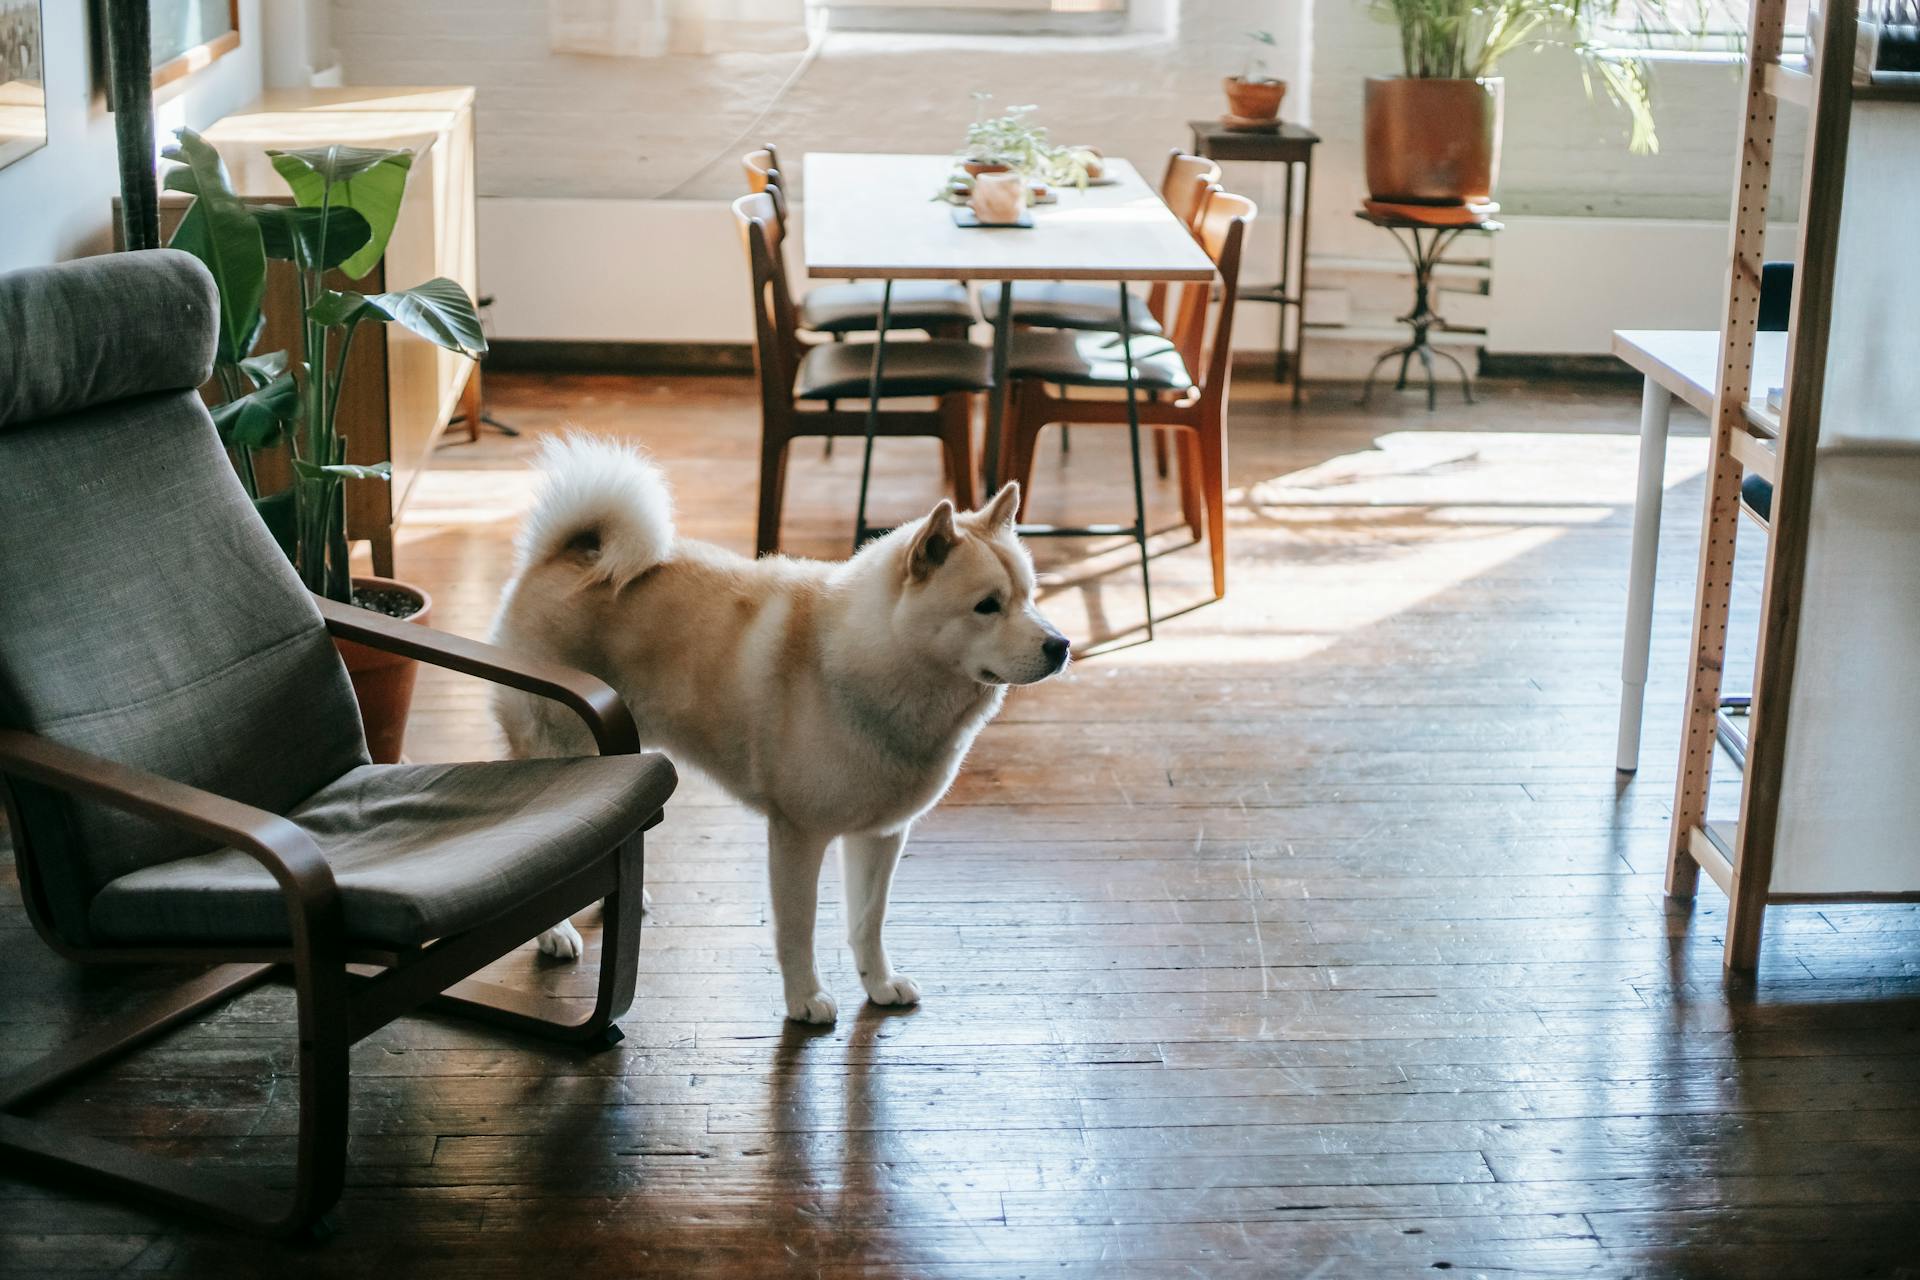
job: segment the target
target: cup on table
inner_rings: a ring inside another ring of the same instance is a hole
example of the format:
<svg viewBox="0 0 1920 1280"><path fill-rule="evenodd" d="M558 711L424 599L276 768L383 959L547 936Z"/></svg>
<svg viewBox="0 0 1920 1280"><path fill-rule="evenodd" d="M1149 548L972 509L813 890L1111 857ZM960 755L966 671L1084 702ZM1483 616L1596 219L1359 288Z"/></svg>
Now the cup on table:
<svg viewBox="0 0 1920 1280"><path fill-rule="evenodd" d="M1015 223L1022 217L1025 201L1025 180L1018 172L981 173L974 178L969 204L977 219L983 223Z"/></svg>

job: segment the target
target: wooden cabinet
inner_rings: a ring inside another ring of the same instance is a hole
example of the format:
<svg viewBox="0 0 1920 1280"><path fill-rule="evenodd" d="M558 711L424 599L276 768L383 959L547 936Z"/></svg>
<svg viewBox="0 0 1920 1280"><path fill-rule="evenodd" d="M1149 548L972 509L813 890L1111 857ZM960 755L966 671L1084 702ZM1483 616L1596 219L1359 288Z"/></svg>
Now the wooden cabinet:
<svg viewBox="0 0 1920 1280"><path fill-rule="evenodd" d="M404 288L444 275L477 296L473 89L458 87L279 89L203 131L231 170L235 189L246 198L289 199L285 182L272 169L268 151L340 145L411 149L415 156L399 218L382 262L360 281L335 283L365 292ZM352 347L340 408L340 429L347 438L350 463L392 462L392 482L353 481L346 488L349 538L370 541L375 573L394 574L393 531L410 493L426 466L440 434L478 383L473 362L389 324L382 339L365 329ZM289 264L273 263L261 350L298 349L298 286Z"/></svg>

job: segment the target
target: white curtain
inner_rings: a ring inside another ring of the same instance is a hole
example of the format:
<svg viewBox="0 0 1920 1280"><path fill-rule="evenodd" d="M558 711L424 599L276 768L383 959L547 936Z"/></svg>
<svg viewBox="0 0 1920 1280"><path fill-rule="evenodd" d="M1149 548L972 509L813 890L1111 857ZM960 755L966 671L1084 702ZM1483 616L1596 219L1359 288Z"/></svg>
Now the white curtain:
<svg viewBox="0 0 1920 1280"><path fill-rule="evenodd" d="M641 58L746 51L803 51L808 45L806 0L548 0L551 49L559 53Z"/></svg>

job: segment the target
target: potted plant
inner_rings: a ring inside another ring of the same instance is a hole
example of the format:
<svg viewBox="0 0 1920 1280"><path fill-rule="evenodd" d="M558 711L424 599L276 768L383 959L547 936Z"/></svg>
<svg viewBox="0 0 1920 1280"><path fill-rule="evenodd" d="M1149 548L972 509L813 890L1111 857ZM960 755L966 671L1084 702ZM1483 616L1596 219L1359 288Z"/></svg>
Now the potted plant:
<svg viewBox="0 0 1920 1280"><path fill-rule="evenodd" d="M1703 20L1706 0L1373 0L1375 14L1398 27L1403 59L1402 76L1368 78L1365 87L1365 160L1369 190L1375 200L1419 204L1477 203L1490 199L1497 180L1504 93L1495 69L1504 57L1519 50L1558 46L1570 49L1581 59L1590 86L1597 79L1610 99L1631 117L1631 150L1643 154L1657 149L1646 64L1587 40L1588 23L1629 10L1640 27L1684 31L1671 14L1682 3L1700 9Z"/></svg>
<svg viewBox="0 0 1920 1280"><path fill-rule="evenodd" d="M1250 46L1246 66L1240 75L1226 77L1223 83L1229 104L1230 123L1254 124L1276 121L1287 89L1286 81L1273 78L1265 61L1266 51L1276 46L1274 35L1265 31L1250 31L1246 36Z"/></svg>
<svg viewBox="0 0 1920 1280"><path fill-rule="evenodd" d="M487 349L473 302L456 282L440 277L410 288L368 295L333 285L364 277L380 260L395 226L413 156L411 152L336 146L268 154L292 193L293 204L241 200L218 153L192 130L182 129L164 155L177 164L165 176L165 188L194 196L170 243L202 259L214 277L220 302L215 378L223 398L212 414L244 486L309 590L328 598L425 623L432 603L424 590L399 581L350 575L345 523L345 483L388 480L390 464L351 465L338 413L351 350L359 326L395 323L438 346L476 358ZM379 762L398 761L417 666L412 660L340 641L360 704L371 754ZM252 353L265 324L263 309L268 260L286 261L296 275L302 309L299 352ZM262 494L256 454L282 452L291 481L280 491Z"/></svg>

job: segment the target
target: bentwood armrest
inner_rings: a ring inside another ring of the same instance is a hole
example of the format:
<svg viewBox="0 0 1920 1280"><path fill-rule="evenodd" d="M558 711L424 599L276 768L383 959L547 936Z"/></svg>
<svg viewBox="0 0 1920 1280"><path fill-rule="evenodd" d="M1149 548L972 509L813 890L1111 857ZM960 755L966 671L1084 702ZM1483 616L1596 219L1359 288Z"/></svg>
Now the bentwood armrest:
<svg viewBox="0 0 1920 1280"><path fill-rule="evenodd" d="M29 733L0 729L0 772L115 807L248 853L271 873L289 900L297 946L323 915L331 915L330 932L342 929L338 893L332 872L309 834L284 817L201 789L86 753Z"/></svg>
<svg viewBox="0 0 1920 1280"><path fill-rule="evenodd" d="M499 647L322 598L315 600L332 635L551 699L569 707L588 724L601 755L632 754L639 750L637 728L622 698L604 682L577 669L516 654Z"/></svg>

